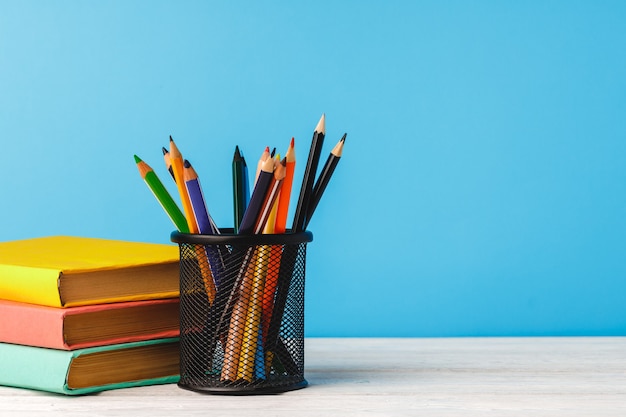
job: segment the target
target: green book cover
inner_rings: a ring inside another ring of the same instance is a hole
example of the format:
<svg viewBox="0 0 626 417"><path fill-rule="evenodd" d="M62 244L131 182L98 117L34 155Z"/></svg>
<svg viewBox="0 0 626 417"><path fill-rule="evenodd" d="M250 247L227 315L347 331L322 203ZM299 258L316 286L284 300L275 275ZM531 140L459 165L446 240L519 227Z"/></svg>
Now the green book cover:
<svg viewBox="0 0 626 417"><path fill-rule="evenodd" d="M169 338L94 347L69 351L4 343L0 343L0 385L54 392L69 395L78 395L114 389L147 385L174 383L179 380L179 351L178 338Z"/></svg>

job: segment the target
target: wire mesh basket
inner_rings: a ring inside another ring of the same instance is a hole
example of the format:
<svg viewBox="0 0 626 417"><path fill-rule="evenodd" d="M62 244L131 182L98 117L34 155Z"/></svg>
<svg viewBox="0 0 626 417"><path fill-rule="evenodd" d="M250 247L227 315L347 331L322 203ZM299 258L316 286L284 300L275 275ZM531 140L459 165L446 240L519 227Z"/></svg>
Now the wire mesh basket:
<svg viewBox="0 0 626 417"><path fill-rule="evenodd" d="M304 377L304 301L306 245L313 240L310 232L258 235L234 235L231 229L224 229L220 235L207 235L172 233L171 240L179 245L180 251L180 388L207 393L241 395L285 392L305 387L307 383Z"/></svg>

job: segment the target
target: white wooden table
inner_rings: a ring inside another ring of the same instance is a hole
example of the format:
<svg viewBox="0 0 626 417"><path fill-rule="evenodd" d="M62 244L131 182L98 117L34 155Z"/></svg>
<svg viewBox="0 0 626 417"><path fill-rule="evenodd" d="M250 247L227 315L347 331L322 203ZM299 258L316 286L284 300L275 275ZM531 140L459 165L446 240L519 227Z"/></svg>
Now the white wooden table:
<svg viewBox="0 0 626 417"><path fill-rule="evenodd" d="M594 337L590 338L447 338L381 339L306 339L305 375L310 385L304 389L277 395L239 397L208 395L183 390L172 384L110 391L84 397L72 397L0 386L0 416L205 416L209 417L234 416L438 416L569 416L626 416L626 338Z"/></svg>

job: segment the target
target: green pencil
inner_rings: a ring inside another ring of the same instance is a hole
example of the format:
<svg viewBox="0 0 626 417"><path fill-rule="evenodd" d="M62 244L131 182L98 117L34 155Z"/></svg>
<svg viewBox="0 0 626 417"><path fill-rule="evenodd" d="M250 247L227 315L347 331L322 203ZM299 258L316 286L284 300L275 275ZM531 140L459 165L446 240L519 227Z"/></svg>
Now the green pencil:
<svg viewBox="0 0 626 417"><path fill-rule="evenodd" d="M156 174L150 166L136 155L133 155L141 176L144 180L167 214L176 227L179 232L185 233L189 233L189 229L185 217L173 199Z"/></svg>

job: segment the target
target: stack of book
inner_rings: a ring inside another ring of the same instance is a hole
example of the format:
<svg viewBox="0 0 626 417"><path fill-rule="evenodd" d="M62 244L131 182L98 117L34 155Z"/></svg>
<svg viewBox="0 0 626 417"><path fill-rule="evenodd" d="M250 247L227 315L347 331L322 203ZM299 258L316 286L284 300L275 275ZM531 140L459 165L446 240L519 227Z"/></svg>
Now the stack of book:
<svg viewBox="0 0 626 417"><path fill-rule="evenodd" d="M20 387L74 395L126 387L178 382L179 376L179 255L177 246L69 236L54 236L0 243L0 385Z"/></svg>

